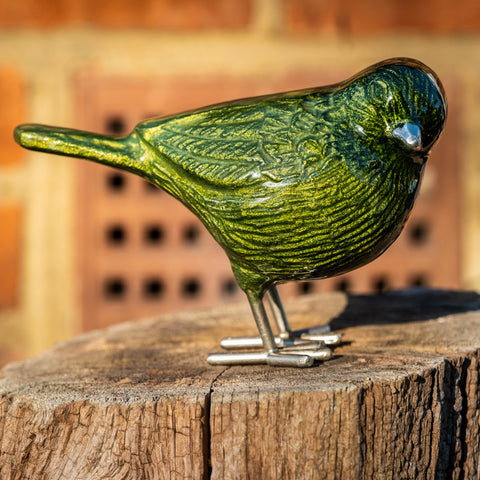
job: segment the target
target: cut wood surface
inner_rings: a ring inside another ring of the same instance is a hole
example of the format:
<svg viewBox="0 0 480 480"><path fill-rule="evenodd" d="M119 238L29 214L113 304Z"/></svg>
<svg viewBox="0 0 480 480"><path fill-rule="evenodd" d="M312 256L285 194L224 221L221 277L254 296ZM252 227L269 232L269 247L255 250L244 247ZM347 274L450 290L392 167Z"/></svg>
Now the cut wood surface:
<svg viewBox="0 0 480 480"><path fill-rule="evenodd" d="M286 304L291 324L296 328L328 323L343 334L343 344L336 348L334 359L309 369L282 368L265 366L211 367L206 362L207 353L218 350L218 342L222 336L255 334L254 322L246 304L208 310L179 313L127 323L82 335L29 360L8 365L0 372L0 479L8 479L240 479L451 479L479 478L480 446L480 390L479 385L480 295L467 292L416 290L377 296L347 296L341 293L307 296Z"/></svg>

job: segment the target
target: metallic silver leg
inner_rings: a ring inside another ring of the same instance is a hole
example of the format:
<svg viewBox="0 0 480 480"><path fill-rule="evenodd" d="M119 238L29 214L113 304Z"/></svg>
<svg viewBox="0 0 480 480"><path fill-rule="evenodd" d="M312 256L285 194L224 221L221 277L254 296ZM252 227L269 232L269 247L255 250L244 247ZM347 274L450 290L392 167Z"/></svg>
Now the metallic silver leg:
<svg viewBox="0 0 480 480"><path fill-rule="evenodd" d="M295 331L290 328L277 288L274 286L267 291L267 297L269 301L278 330L280 339L288 339L294 343L300 341L322 342L326 345L333 346L338 345L341 341L341 335L335 332L331 332L328 325Z"/></svg>
<svg viewBox="0 0 480 480"><path fill-rule="evenodd" d="M330 331L329 325L300 330L292 331L289 324L277 290L273 286L266 293L278 331L278 335L274 336L270 326L263 302L255 299L249 299L252 311L255 318L260 336L256 337L229 337L222 339L221 346L231 352L209 356L208 361L212 364L226 364L233 365L242 364L263 363L286 366L309 366L313 360L328 360L333 356L330 348L341 343L341 335ZM261 349L263 346L263 351L232 352L239 349Z"/></svg>
<svg viewBox="0 0 480 480"><path fill-rule="evenodd" d="M291 330L289 323L278 292L277 288L273 285L266 293L267 298L269 302L278 330L279 336L282 338L287 338L290 336Z"/></svg>
<svg viewBox="0 0 480 480"><path fill-rule="evenodd" d="M278 348L262 301L249 298L250 305L257 325L263 347L263 352L247 352L212 354L208 356L207 360L210 364L217 365L233 365L263 363L269 365L289 367L308 367L312 365L314 361L314 355L311 355L311 349L303 349L297 352L296 350L286 350Z"/></svg>
<svg viewBox="0 0 480 480"><path fill-rule="evenodd" d="M254 316L256 323L263 345L265 351L271 353L277 351L277 347L276 345L274 336L269 323L263 302L260 300L252 301L249 299L252 312Z"/></svg>

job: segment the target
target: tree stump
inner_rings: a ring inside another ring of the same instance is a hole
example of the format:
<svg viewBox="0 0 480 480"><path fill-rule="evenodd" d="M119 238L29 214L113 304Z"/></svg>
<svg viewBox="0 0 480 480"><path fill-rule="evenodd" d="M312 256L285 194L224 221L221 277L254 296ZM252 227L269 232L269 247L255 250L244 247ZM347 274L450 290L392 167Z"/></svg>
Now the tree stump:
<svg viewBox="0 0 480 480"><path fill-rule="evenodd" d="M330 323L333 329L343 332L344 343L336 349L334 359L309 369L276 368L267 366L211 367L205 361L208 352L215 351L221 336L254 334L254 323L246 304L193 312L185 312L124 324L80 336L29 360L8 365L0 374L0 479L209 479L395 479L471 479L478 478L480 455L480 395L479 386L480 296L474 293L418 290L375 296L348 296L338 293L302 297L286 305L292 325L297 328Z"/></svg>

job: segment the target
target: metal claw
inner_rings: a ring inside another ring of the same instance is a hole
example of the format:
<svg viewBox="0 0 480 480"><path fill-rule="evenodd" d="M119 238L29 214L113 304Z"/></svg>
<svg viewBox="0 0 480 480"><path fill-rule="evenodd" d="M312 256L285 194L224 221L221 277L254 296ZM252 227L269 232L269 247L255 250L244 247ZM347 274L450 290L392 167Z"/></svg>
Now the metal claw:
<svg viewBox="0 0 480 480"><path fill-rule="evenodd" d="M342 335L334 332L322 334L313 334L305 332L298 332L292 331L288 337L275 336L274 339L277 348L287 347L297 345L302 345L309 346L321 344L331 346L335 346L341 343ZM222 339L220 343L221 347L227 350L240 349L261 348L263 344L261 337L253 336L249 337L226 337Z"/></svg>
<svg viewBox="0 0 480 480"><path fill-rule="evenodd" d="M275 366L303 368L312 366L315 360L324 358L317 357L316 352L311 352L307 351L301 354L289 353L258 351L260 352L217 353L210 354L207 359L208 363L212 365L231 365L229 366L240 365L265 364Z"/></svg>
<svg viewBox="0 0 480 480"><path fill-rule="evenodd" d="M226 337L222 339L220 343L221 347L227 350L239 349L260 348L263 346L262 338L257 336L253 336L251 337ZM309 339L293 338L284 338L277 336L274 337L275 344L277 348L288 347L296 345L307 345L311 347L312 344L319 345L318 341L312 341Z"/></svg>
<svg viewBox="0 0 480 480"><path fill-rule="evenodd" d="M300 333L300 339L308 341L316 342L322 342L326 345L333 346L339 345L341 343L342 335L338 333L334 332L319 334L311 333ZM295 339L296 332L291 332Z"/></svg>

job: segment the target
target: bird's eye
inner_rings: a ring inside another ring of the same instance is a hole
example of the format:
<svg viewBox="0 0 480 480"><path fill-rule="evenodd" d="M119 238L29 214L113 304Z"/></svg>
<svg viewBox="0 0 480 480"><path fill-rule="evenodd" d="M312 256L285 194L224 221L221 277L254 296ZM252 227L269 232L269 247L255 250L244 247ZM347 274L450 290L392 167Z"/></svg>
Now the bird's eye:
<svg viewBox="0 0 480 480"><path fill-rule="evenodd" d="M367 90L368 96L373 100L383 103L391 96L391 93L388 84L384 80L376 79L371 81L368 85Z"/></svg>

